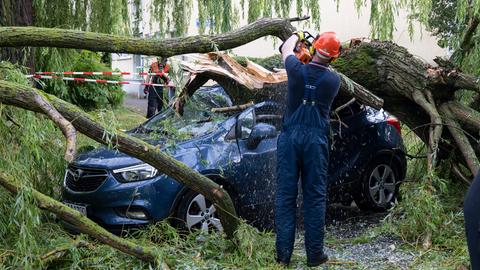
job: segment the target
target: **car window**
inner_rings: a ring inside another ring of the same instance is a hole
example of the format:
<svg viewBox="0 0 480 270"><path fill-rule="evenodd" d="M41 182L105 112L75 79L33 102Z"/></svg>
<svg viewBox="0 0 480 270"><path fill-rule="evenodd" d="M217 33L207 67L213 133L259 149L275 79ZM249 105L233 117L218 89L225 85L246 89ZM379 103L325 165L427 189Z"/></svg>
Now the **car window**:
<svg viewBox="0 0 480 270"><path fill-rule="evenodd" d="M274 126L279 132L282 128L283 118L283 110L282 108L279 104L275 103L269 102L267 103L266 103L262 106L258 107L255 109L256 119L256 123L263 123L268 124Z"/></svg>
<svg viewBox="0 0 480 270"><path fill-rule="evenodd" d="M184 112L182 116L175 113L170 108L166 111L161 112L148 121L143 126L144 130L156 134L160 137L164 137L182 140L204 135L209 133L216 129L218 123L228 118L227 115L212 112L211 108L228 107L232 105L231 100L221 87L207 87L197 90L193 96L187 100L184 106Z"/></svg>
<svg viewBox="0 0 480 270"><path fill-rule="evenodd" d="M282 115L272 114L259 114L261 115L256 115L256 123L263 123L268 124L273 126L278 130L276 131L280 131L282 127L283 116Z"/></svg>

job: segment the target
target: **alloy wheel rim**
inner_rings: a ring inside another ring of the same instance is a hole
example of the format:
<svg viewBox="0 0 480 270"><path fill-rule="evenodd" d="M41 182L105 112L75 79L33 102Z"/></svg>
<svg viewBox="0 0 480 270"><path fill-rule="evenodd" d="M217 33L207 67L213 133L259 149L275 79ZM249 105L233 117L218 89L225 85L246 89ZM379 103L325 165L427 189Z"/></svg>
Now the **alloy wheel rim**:
<svg viewBox="0 0 480 270"><path fill-rule="evenodd" d="M188 206L186 216L186 222L187 228L191 231L200 229L202 233L207 233L212 230L216 231L223 232L223 227L217 215L217 212L214 205L208 201L206 199L203 195L197 194L191 201Z"/></svg>
<svg viewBox="0 0 480 270"><path fill-rule="evenodd" d="M380 164L374 168L369 178L369 193L371 198L377 205L382 206L386 205L392 201L395 193L396 187L396 182L395 175L392 169L389 165L384 164Z"/></svg>

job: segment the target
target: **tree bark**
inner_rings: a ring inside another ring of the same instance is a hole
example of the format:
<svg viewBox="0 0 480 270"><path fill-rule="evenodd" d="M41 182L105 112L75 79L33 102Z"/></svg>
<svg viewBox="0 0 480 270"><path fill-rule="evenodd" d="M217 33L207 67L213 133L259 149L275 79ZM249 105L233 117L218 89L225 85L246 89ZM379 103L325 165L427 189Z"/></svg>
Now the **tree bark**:
<svg viewBox="0 0 480 270"><path fill-rule="evenodd" d="M32 0L0 0L0 26L33 26L33 5ZM4 48L0 48L0 60L4 60L9 61L13 63L18 63L28 67L32 70L34 69L34 59L32 51L31 51L26 48L10 48L6 47Z"/></svg>
<svg viewBox="0 0 480 270"><path fill-rule="evenodd" d="M77 107L54 96L46 94L36 89L9 82L0 80L0 103L16 106L29 110L41 113L46 113L35 101L37 95L41 95L47 99L54 108L80 132L100 143L107 145L114 143L118 150L137 158L153 166L161 172L175 179L193 190L202 194L208 199L214 203L220 216L225 232L229 238L233 238L235 231L239 224L234 206L230 196L222 187L206 177L195 171L183 163L173 158L156 147L120 131L111 131L107 130L102 126L91 119L89 115L85 113ZM109 137L104 135L109 133ZM113 138L110 142L108 138Z"/></svg>
<svg viewBox="0 0 480 270"><path fill-rule="evenodd" d="M30 27L0 27L0 47L17 47L21 46L66 48L83 49L115 53L126 53L161 56L168 57L175 55L190 53L204 53L219 50L225 50L234 48L255 40L265 36L275 36L283 40L289 37L294 30L293 26L290 23L291 19L269 19L265 18L256 21L248 25L227 33L216 35L202 35L180 38L174 38L161 40L134 38L72 30Z"/></svg>

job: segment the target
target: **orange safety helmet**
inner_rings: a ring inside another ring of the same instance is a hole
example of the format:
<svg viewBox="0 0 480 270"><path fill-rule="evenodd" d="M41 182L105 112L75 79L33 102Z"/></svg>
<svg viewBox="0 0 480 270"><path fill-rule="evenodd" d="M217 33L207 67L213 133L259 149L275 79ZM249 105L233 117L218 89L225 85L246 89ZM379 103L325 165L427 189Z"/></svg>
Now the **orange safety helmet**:
<svg viewBox="0 0 480 270"><path fill-rule="evenodd" d="M335 32L325 32L316 37L316 38L313 42L313 48L320 54L327 57L332 58L337 58L340 54L341 48L341 44Z"/></svg>

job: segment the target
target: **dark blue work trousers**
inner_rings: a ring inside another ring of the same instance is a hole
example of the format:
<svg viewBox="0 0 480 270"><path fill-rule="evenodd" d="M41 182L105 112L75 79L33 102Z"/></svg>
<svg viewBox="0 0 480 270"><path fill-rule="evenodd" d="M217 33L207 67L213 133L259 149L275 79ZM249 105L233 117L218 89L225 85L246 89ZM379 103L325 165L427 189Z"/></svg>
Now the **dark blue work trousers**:
<svg viewBox="0 0 480 270"><path fill-rule="evenodd" d="M465 226L468 245L469 252L471 261L472 270L480 270L480 172L478 172L476 177L469 190L465 199L464 206Z"/></svg>
<svg viewBox="0 0 480 270"><path fill-rule="evenodd" d="M277 185L275 207L276 244L277 260L289 263L293 250L295 235L298 182L300 178L303 195L305 242L308 261L316 261L323 253L326 198L328 162L328 137L329 127L328 120L322 118L315 106L302 104L284 125L284 129L278 138L277 147Z"/></svg>
<svg viewBox="0 0 480 270"><path fill-rule="evenodd" d="M163 91L163 87L157 86L148 86L149 88L148 100L147 107L147 118L151 118L153 116L158 112L162 111L162 109L164 102Z"/></svg>

